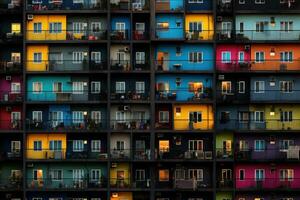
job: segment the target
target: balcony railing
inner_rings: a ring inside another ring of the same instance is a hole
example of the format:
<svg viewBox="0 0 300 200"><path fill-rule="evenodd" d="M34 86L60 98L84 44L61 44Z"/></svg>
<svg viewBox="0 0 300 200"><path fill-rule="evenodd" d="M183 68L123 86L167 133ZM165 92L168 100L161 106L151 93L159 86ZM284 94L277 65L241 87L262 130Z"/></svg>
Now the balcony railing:
<svg viewBox="0 0 300 200"><path fill-rule="evenodd" d="M0 3L0 9L2 10L9 11L7 12L12 11L21 11L23 2L20 0L16 0L12 1L6 1L8 2L12 2L10 3Z"/></svg>
<svg viewBox="0 0 300 200"><path fill-rule="evenodd" d="M156 188L165 189L178 189L195 191L203 189L207 189L212 187L211 186L209 183L202 180L191 179L187 178L189 179L176 179L172 181L162 181L164 182L157 181L156 184Z"/></svg>
<svg viewBox="0 0 300 200"><path fill-rule="evenodd" d="M27 2L27 10L32 11L36 11L55 10L106 10L107 8L107 1L105 0L97 0L92 2L90 1L86 1L83 3L77 3L67 4L67 5L63 3L63 1L60 2L62 3L48 3L47 1L47 4L39 3L32 3L33 0Z"/></svg>
<svg viewBox="0 0 300 200"><path fill-rule="evenodd" d="M0 73L13 73L22 72L22 66L21 62L7 61L0 61Z"/></svg>
<svg viewBox="0 0 300 200"><path fill-rule="evenodd" d="M243 180L236 179L236 189L241 190L245 190L249 189L252 190L271 189L283 189L281 190L289 189L287 190L294 189L299 189L300 187L300 178L295 178L297 177L291 178L284 178L280 179L280 177L276 178L265 178L257 180L258 179L252 178L247 178Z"/></svg>
<svg viewBox="0 0 300 200"><path fill-rule="evenodd" d="M233 157L233 151L234 150L230 149L217 148L216 151L216 158L219 159L232 159Z"/></svg>
<svg viewBox="0 0 300 200"><path fill-rule="evenodd" d="M133 40L148 40L149 38L149 32L145 31L134 30L132 34Z"/></svg>
<svg viewBox="0 0 300 200"><path fill-rule="evenodd" d="M182 130L189 131L197 131L195 130L202 131L209 131L213 129L214 125L214 120L212 119L202 119L198 121L196 121L188 119L175 119L171 121L171 120L164 122L156 122L155 127L158 130L175 130L184 131Z"/></svg>
<svg viewBox="0 0 300 200"><path fill-rule="evenodd" d="M23 93L22 95L21 91L15 92L4 91L0 91L0 102L6 103L10 103L23 102Z"/></svg>
<svg viewBox="0 0 300 200"><path fill-rule="evenodd" d="M223 0L219 0L217 4L217 9L219 13L231 13L233 10L233 2L225 3L221 1Z"/></svg>
<svg viewBox="0 0 300 200"><path fill-rule="evenodd" d="M125 10L140 11L149 10L149 0L147 0L143 3L139 1L135 0L122 0L118 2L111 0L110 5L111 9L114 10Z"/></svg>
<svg viewBox="0 0 300 200"><path fill-rule="evenodd" d="M22 177L10 177L8 178L0 179L0 190L21 190L22 188Z"/></svg>
<svg viewBox="0 0 300 200"><path fill-rule="evenodd" d="M130 38L129 31L128 29L126 30L113 30L110 32L110 36L111 40L129 40Z"/></svg>
<svg viewBox="0 0 300 200"><path fill-rule="evenodd" d="M63 91L59 92L49 91L44 91L37 93L33 91L27 91L27 101L32 102L67 102L86 101L97 101L106 100L107 98L107 94L104 90L99 93L94 93L96 94L86 91Z"/></svg>
<svg viewBox="0 0 300 200"><path fill-rule="evenodd" d="M39 66L41 69L43 65L44 70L39 70L42 71L58 72L63 71L97 71L106 70L107 68L107 62L104 60L96 60L98 61L92 60L87 60L85 59L81 61L65 60L43 60L39 62L37 62L30 60L26 61L27 65L27 67L30 66L34 67L35 66Z"/></svg>
<svg viewBox="0 0 300 200"><path fill-rule="evenodd" d="M283 130L287 131L292 130L300 130L300 119L291 119L290 121L286 120L286 121L278 119L265 119L260 121L250 120L244 120L224 119L219 119L219 126L217 126L221 129L230 130L232 129L242 131L248 131L252 130L254 131Z"/></svg>
<svg viewBox="0 0 300 200"><path fill-rule="evenodd" d="M18 131L22 130L23 124L22 125L23 121L24 120L0 120L0 130L2 131L6 130L4 131ZM8 106L6 108L10 110L12 108Z"/></svg>
<svg viewBox="0 0 300 200"><path fill-rule="evenodd" d="M159 151L157 154L157 159L160 160L178 159L187 160L212 160L213 156L213 155L212 151L194 150L189 150L184 152L172 151L171 149L167 151Z"/></svg>
<svg viewBox="0 0 300 200"><path fill-rule="evenodd" d="M100 177L96 179L86 178L76 178L78 179L70 178L63 178L59 179L49 178L39 178L35 180L33 179L28 178L27 181L27 188L30 189L67 189L71 190L84 189L103 189L107 187L107 178L101 177Z"/></svg>
<svg viewBox="0 0 300 200"><path fill-rule="evenodd" d="M110 178L110 184L111 188L131 188L132 186L131 180L128 178Z"/></svg>
<svg viewBox="0 0 300 200"><path fill-rule="evenodd" d="M80 121L82 120L73 119L75 120L69 119L54 120L40 121L27 119L26 122L26 129L30 131L43 131L41 130L48 131L100 131L105 129L106 125L105 120L91 120L89 119Z"/></svg>
<svg viewBox="0 0 300 200"><path fill-rule="evenodd" d="M131 71L132 69L131 65L131 61L129 60L111 60L110 62L111 70L126 71Z"/></svg>
<svg viewBox="0 0 300 200"><path fill-rule="evenodd" d="M218 180L217 183L217 187L220 188L233 188L233 184L234 186L233 181L232 179L224 179L222 180Z"/></svg>
<svg viewBox="0 0 300 200"><path fill-rule="evenodd" d="M187 60L175 60L164 59L160 60L155 60L155 66L157 71L173 71L177 72L184 71L197 71L201 72L202 71L206 71L213 70L213 68L214 60L195 60L191 61Z"/></svg>
<svg viewBox="0 0 300 200"><path fill-rule="evenodd" d="M149 100L150 96L150 94L148 93L143 92L145 91L128 91L125 93L111 93L111 100L118 100L122 101L127 100L137 100L135 101L144 100Z"/></svg>
<svg viewBox="0 0 300 200"><path fill-rule="evenodd" d="M146 119L142 120L138 119L127 119L123 121L117 120L110 120L111 125L111 129L114 130L149 130L150 128L150 119Z"/></svg>
<svg viewBox="0 0 300 200"><path fill-rule="evenodd" d="M257 161L255 160L266 161L278 160L285 161L289 160L292 161L300 161L300 146L290 146L290 148L288 149L278 149L280 148L271 149L265 148L267 149L257 149L259 150L251 149L241 149L236 150L235 154L235 158L236 160L247 161L252 160Z"/></svg>
<svg viewBox="0 0 300 200"><path fill-rule="evenodd" d="M10 151L6 151L4 152L0 152L0 160L18 160L22 158L22 152L20 151L16 151L14 152Z"/></svg>
<svg viewBox="0 0 300 200"><path fill-rule="evenodd" d="M178 0L167 0L163 1L159 0L156 0L155 3L155 10L158 11L173 11L177 12L179 11L183 11L183 5L179 5L175 7L170 6L173 5L177 5L179 3Z"/></svg>
<svg viewBox="0 0 300 200"><path fill-rule="evenodd" d="M130 159L131 155L131 150L129 149L118 150L116 149L112 149L110 150L111 158L114 159Z"/></svg>
<svg viewBox="0 0 300 200"><path fill-rule="evenodd" d="M214 37L214 32L216 31L212 30L203 30L199 31L191 30L185 30L185 36L186 40L194 40L198 41L205 40L212 40Z"/></svg>
<svg viewBox="0 0 300 200"><path fill-rule="evenodd" d="M263 30L259 31L255 30L245 30L241 31L237 30L235 34L236 36L236 40L245 41L258 40L277 40L299 41L300 39L300 30Z"/></svg>
<svg viewBox="0 0 300 200"><path fill-rule="evenodd" d="M1 35L1 40L5 42L21 42L23 37L23 33L15 33L7 32L9 33L5 33Z"/></svg>
<svg viewBox="0 0 300 200"><path fill-rule="evenodd" d="M156 99L162 101L187 101L196 102L208 100L212 100L212 88L207 88L209 87L205 88L204 87L203 91L199 89L198 91L190 91L189 89L185 88L183 88L175 90L160 91L156 91ZM179 99L177 95L184 96L186 96L185 99Z"/></svg>
<svg viewBox="0 0 300 200"><path fill-rule="evenodd" d="M240 61L236 60L222 61L220 60L216 61L217 69L218 71L231 72L242 72L261 71L278 71L282 72L289 71L300 70L300 60L298 59L285 60L275 59L271 59L273 60L267 59L269 60L250 60Z"/></svg>
<svg viewBox="0 0 300 200"><path fill-rule="evenodd" d="M101 30L95 29L97 30L82 30L78 31L70 30L61 30L57 31L47 30L36 30L38 31L31 30L27 30L27 34L26 39L29 40L36 41L40 40L44 40L69 41L95 41L106 40L107 38L107 30Z"/></svg>
<svg viewBox="0 0 300 200"><path fill-rule="evenodd" d="M135 160L151 160L151 150L149 149L135 149L133 153L134 159Z"/></svg>

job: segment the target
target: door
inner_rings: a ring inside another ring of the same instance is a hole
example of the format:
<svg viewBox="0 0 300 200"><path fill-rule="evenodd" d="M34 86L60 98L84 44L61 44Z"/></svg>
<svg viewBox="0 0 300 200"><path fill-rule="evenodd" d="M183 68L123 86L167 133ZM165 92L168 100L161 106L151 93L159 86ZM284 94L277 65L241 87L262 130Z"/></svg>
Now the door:
<svg viewBox="0 0 300 200"><path fill-rule="evenodd" d="M63 123L63 112L61 111L55 111L51 113L52 124L52 128L56 128L58 126L62 123Z"/></svg>
<svg viewBox="0 0 300 200"><path fill-rule="evenodd" d="M116 25L116 31L121 34L122 38L125 39L126 39L126 27L125 23L121 22L117 22Z"/></svg>
<svg viewBox="0 0 300 200"><path fill-rule="evenodd" d="M226 155L231 154L232 142L231 140L226 140L224 141L223 142L223 155Z"/></svg>
<svg viewBox="0 0 300 200"><path fill-rule="evenodd" d="M222 34L227 36L227 38L230 38L231 36L231 31L232 27L231 22L222 22Z"/></svg>
<svg viewBox="0 0 300 200"><path fill-rule="evenodd" d="M84 178L84 170L82 169L73 169L73 183L75 187L82 187L83 182Z"/></svg>
<svg viewBox="0 0 300 200"><path fill-rule="evenodd" d="M222 169L221 174L221 180L223 181L227 181L232 180L232 170L230 169Z"/></svg>
<svg viewBox="0 0 300 200"><path fill-rule="evenodd" d="M162 70L165 71L169 70L169 53L165 52L158 52L157 57L157 64L158 70Z"/></svg>

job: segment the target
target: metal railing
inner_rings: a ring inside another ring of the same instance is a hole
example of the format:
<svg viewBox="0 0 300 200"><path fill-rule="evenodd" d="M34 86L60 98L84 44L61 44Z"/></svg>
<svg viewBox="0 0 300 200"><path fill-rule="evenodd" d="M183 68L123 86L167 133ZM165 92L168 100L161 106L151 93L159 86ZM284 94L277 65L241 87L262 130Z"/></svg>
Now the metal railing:
<svg viewBox="0 0 300 200"><path fill-rule="evenodd" d="M22 64L21 62L7 61L0 61L0 73L9 73L18 72L22 72Z"/></svg>
<svg viewBox="0 0 300 200"><path fill-rule="evenodd" d="M234 155L234 153L232 149L216 148L216 158L219 159L232 159Z"/></svg>
<svg viewBox="0 0 300 200"><path fill-rule="evenodd" d="M8 178L0 179L0 190L21 190L22 188L22 177L10 177Z"/></svg>
<svg viewBox="0 0 300 200"><path fill-rule="evenodd" d="M150 96L150 94L143 91L145 93L142 93L142 91L128 91L124 93L111 93L111 100L149 100Z"/></svg>
<svg viewBox="0 0 300 200"><path fill-rule="evenodd" d="M5 152L0 152L0 160L17 160L22 158L22 151L14 151L16 152L8 151L3 151Z"/></svg>
<svg viewBox="0 0 300 200"><path fill-rule="evenodd" d="M149 10L149 0L146 0L144 3L138 2L134 0L129 0L125 1L117 2L111 0L110 2L110 6L111 10L127 10L138 11Z"/></svg>
<svg viewBox="0 0 300 200"><path fill-rule="evenodd" d="M213 158L213 153L211 149L210 151L204 150L197 150L179 151L172 151L172 149L167 150L169 151L163 150L164 151L159 150L157 154L157 159L160 160L176 159L191 160L212 160Z"/></svg>
<svg viewBox="0 0 300 200"><path fill-rule="evenodd" d="M129 60L111 60L110 62L111 70L126 71L130 71L132 70L131 61Z"/></svg>
<svg viewBox="0 0 300 200"><path fill-rule="evenodd" d="M156 90L156 98L157 100L161 100L182 101L190 101L194 102L206 100L212 100L212 97L213 93L212 88L205 87L202 92L201 90L198 91L191 91L187 88L182 88L175 90L170 90L164 91L160 90ZM178 99L177 93L178 94L180 95L180 92L182 96L186 96L185 99Z"/></svg>
<svg viewBox="0 0 300 200"><path fill-rule="evenodd" d="M291 178L282 178L282 180L279 176L278 178L266 178L260 179L250 178L246 178L242 180L238 179L236 179L235 184L236 189L240 190L247 189L253 189L257 190L266 189L299 189L300 187L300 178L295 178L297 177Z"/></svg>
<svg viewBox="0 0 300 200"><path fill-rule="evenodd" d="M127 29L125 30L111 30L110 35L111 40L129 40L130 38L130 34L129 36L130 31Z"/></svg>
<svg viewBox="0 0 300 200"><path fill-rule="evenodd" d="M199 31L191 30L185 30L185 36L186 40L212 40L214 37L215 30L203 30Z"/></svg>
<svg viewBox="0 0 300 200"><path fill-rule="evenodd" d="M14 131L18 131L22 130L23 124L23 120L0 120L0 130ZM6 108L10 110L12 108L8 106Z"/></svg>
<svg viewBox="0 0 300 200"><path fill-rule="evenodd" d="M184 8L183 5L178 5L177 7L173 7L170 5L174 5L178 4L178 0L170 0L162 1L156 0L155 3L155 10L158 11L183 11Z"/></svg>
<svg viewBox="0 0 300 200"><path fill-rule="evenodd" d="M107 1L105 0L99 0L93 1L93 3L90 1L86 1L83 3L74 3L71 5L69 4L67 5L62 2L63 3L32 3L33 0L28 0L27 3L27 10L32 11L38 11L57 10L106 10L107 8Z"/></svg>
<svg viewBox="0 0 300 200"><path fill-rule="evenodd" d="M127 119L123 121L119 120L110 120L111 128L111 130L149 130L150 128L150 119L142 119L144 120L136 119Z"/></svg>
<svg viewBox="0 0 300 200"><path fill-rule="evenodd" d="M155 65L157 71L174 71L178 72L183 71L206 71L213 70L213 65L215 61L213 60L204 59L202 60L192 60L194 61L186 60L174 60L166 59L162 59L160 60L156 60L154 61Z"/></svg>
<svg viewBox="0 0 300 200"><path fill-rule="evenodd" d="M17 102L23 102L23 93L20 91L10 92L12 91L0 91L0 102L12 103Z"/></svg>

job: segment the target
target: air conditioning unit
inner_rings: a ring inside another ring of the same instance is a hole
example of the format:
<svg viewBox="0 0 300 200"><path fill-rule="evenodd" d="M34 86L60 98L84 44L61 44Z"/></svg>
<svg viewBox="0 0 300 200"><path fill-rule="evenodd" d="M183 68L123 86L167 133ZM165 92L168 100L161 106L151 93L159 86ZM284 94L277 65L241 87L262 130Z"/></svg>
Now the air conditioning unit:
<svg viewBox="0 0 300 200"><path fill-rule="evenodd" d="M33 15L32 14L28 14L27 16L27 20L33 20Z"/></svg>
<svg viewBox="0 0 300 200"><path fill-rule="evenodd" d="M250 51L250 45L245 45L244 49L246 50L244 51Z"/></svg>
<svg viewBox="0 0 300 200"><path fill-rule="evenodd" d="M219 22L223 21L223 20L222 16L217 16L217 21Z"/></svg>
<svg viewBox="0 0 300 200"><path fill-rule="evenodd" d="M128 106L124 106L123 110L124 108L124 111L127 111L131 108Z"/></svg>
<svg viewBox="0 0 300 200"><path fill-rule="evenodd" d="M11 112L12 111L12 107L8 106L6 108L6 112Z"/></svg>
<svg viewBox="0 0 300 200"><path fill-rule="evenodd" d="M126 46L125 48L124 46L124 51L127 52L131 51L130 50L130 48Z"/></svg>
<svg viewBox="0 0 300 200"><path fill-rule="evenodd" d="M223 75L218 75L218 80L224 80L225 78L225 76Z"/></svg>
<svg viewBox="0 0 300 200"><path fill-rule="evenodd" d="M11 81L11 76L6 76L6 81Z"/></svg>

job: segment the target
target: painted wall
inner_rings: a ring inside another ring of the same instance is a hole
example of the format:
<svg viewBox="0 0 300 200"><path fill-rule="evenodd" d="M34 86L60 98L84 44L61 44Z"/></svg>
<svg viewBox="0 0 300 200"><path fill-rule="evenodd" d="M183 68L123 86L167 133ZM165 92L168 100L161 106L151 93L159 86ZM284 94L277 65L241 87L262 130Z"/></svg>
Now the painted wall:
<svg viewBox="0 0 300 200"><path fill-rule="evenodd" d="M197 105L189 104L191 105L176 104L173 109L174 117L174 129L177 130L187 130L196 129L205 130L212 129L214 125L213 114L213 110L211 105ZM190 126L189 117L189 112L201 112L202 114L202 122L192 123L192 126ZM180 108L181 109L181 113L176 113L176 108Z"/></svg>
<svg viewBox="0 0 300 200"><path fill-rule="evenodd" d="M299 40L299 31L281 32L280 29L280 22L283 21L293 21L293 30L300 30L300 16L294 15L290 15L286 14L284 15L237 15L236 18L236 26L237 34L239 34L240 33L244 35L244 38L247 38L251 40ZM263 32L256 32L256 23L258 22L266 22L268 23L264 25L265 27ZM243 22L244 24L244 32L242 33L240 31L240 23ZM274 17L275 21L274 27L271 23L271 17Z"/></svg>
<svg viewBox="0 0 300 200"><path fill-rule="evenodd" d="M27 46L27 56L26 54L27 60L27 65L26 67L27 71L47 71L48 69L48 55L49 50L47 45L29 45L31 46ZM41 53L42 55L42 62L40 63L34 63L34 53Z"/></svg>
<svg viewBox="0 0 300 200"><path fill-rule="evenodd" d="M116 76L111 78L111 92L114 93L116 92L116 82L125 82L125 92L135 92L136 90L136 82L144 82L145 86L145 92L144 94L150 95L150 82L149 77L143 75L140 75L136 76Z"/></svg>
<svg viewBox="0 0 300 200"><path fill-rule="evenodd" d="M86 9L92 9L98 4L101 4L101 8L104 8L104 5L106 8L106 4L100 2L104 2L100 0L95 1L89 0L83 0L82 3L73 3L73 1L62 1L62 2L59 9L74 10L82 10L83 8ZM50 4L48 0L42 0L39 2L43 2L41 4L42 6L46 6L49 9L56 9L51 2ZM33 2L33 0L29 0L28 2L28 6L30 4L35 5ZM96 4L92 2L96 2L97 4Z"/></svg>
<svg viewBox="0 0 300 200"><path fill-rule="evenodd" d="M190 22L201 22L202 24L202 31L203 32L199 33L199 38L202 40L212 40L214 35L214 20L212 15L210 14L187 14L185 17L185 32L187 32L191 31L189 25Z"/></svg>
<svg viewBox="0 0 300 200"><path fill-rule="evenodd" d="M223 148L223 141L230 140L232 143L233 145L233 133L231 132L219 132L218 134L217 132L216 139L216 149L218 150L222 150Z"/></svg>
<svg viewBox="0 0 300 200"><path fill-rule="evenodd" d="M34 16L33 20L27 20L27 34L26 39L29 40L66 40L66 20L67 20L65 15L34 15ZM50 28L50 25L49 24L53 22L60 22L62 25L62 31L59 33L51 33L49 32ZM41 33L34 33L34 23L42 23L42 29Z"/></svg>
<svg viewBox="0 0 300 200"><path fill-rule="evenodd" d="M169 14L157 14L156 17L156 38L159 39L183 39L183 16L179 14L167 15ZM167 29L160 29L157 27L157 23L167 23L169 24L169 28Z"/></svg>
<svg viewBox="0 0 300 200"><path fill-rule="evenodd" d="M165 74L161 75L157 75L156 78L156 84L161 83L168 83L169 85L169 91L164 91L167 93L176 93L176 100L179 101L186 101L194 97L195 96L194 92L190 92L189 89L189 83L192 82L202 82L203 86L203 92L205 93L206 88L211 90L212 86L212 77L207 75L193 75L179 74L175 75L169 74ZM181 81L180 87L176 85L176 81L179 77ZM158 92L158 88L156 88L156 92Z"/></svg>
<svg viewBox="0 0 300 200"><path fill-rule="evenodd" d="M203 44L185 44L181 45L167 44L162 44L155 47L155 59L157 60L157 64L161 64L160 63L163 58L163 70L167 71L171 70L169 71L178 70L173 66L177 64L181 64L180 70L195 70L199 71L206 70L212 70L213 68L213 48L211 45ZM203 62L199 63L193 63L189 62L189 53L191 52L202 52L203 54ZM164 57L162 58L160 57L160 53L164 53ZM178 54L177 50L178 46L180 49L180 54Z"/></svg>
<svg viewBox="0 0 300 200"><path fill-rule="evenodd" d="M197 11L208 10L212 10L212 1L210 0L203 0L203 2L195 3L190 3L189 0L185 0L185 9L188 11Z"/></svg>

